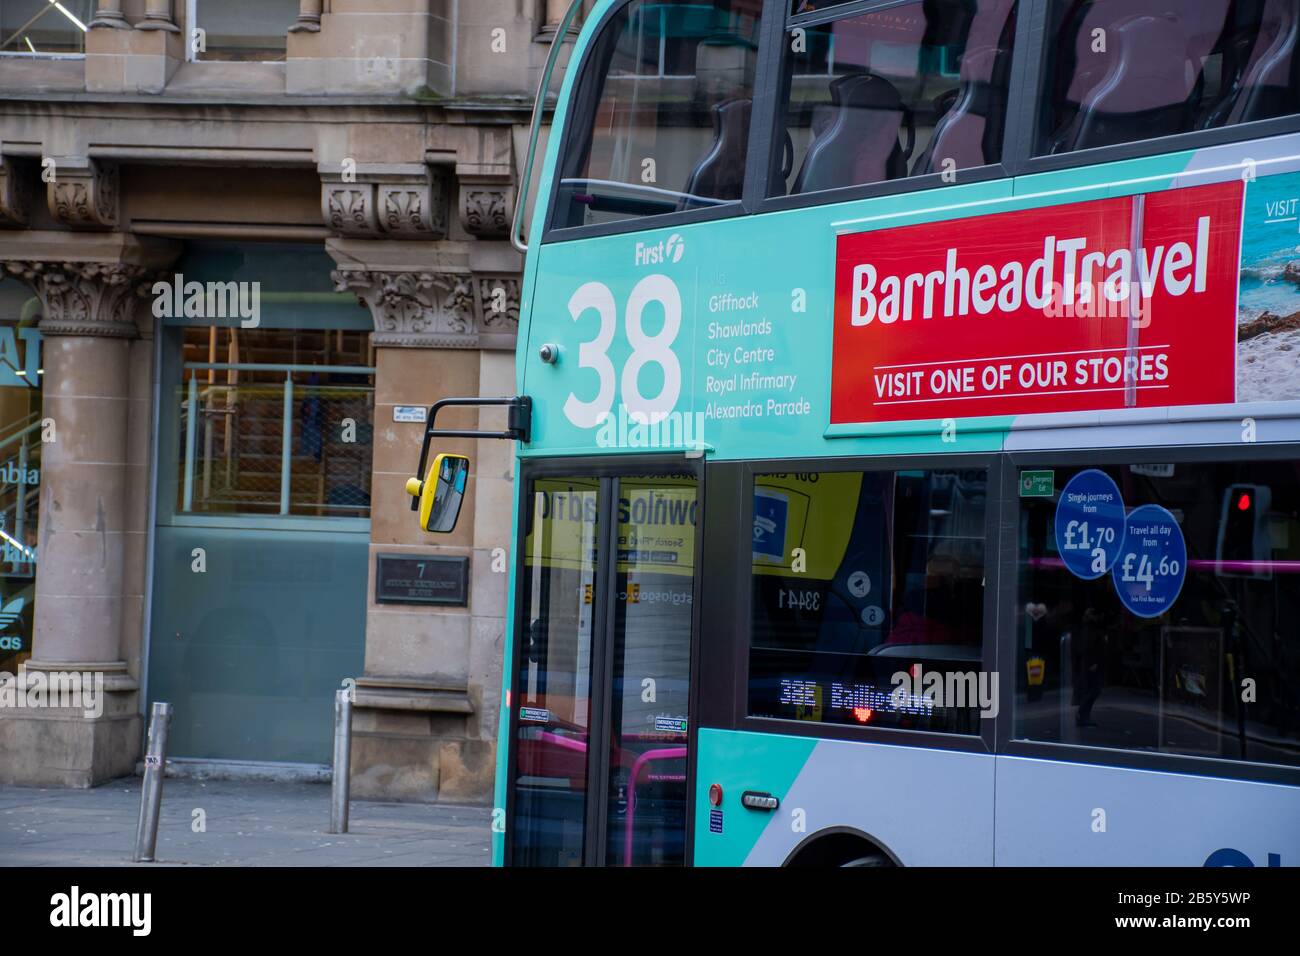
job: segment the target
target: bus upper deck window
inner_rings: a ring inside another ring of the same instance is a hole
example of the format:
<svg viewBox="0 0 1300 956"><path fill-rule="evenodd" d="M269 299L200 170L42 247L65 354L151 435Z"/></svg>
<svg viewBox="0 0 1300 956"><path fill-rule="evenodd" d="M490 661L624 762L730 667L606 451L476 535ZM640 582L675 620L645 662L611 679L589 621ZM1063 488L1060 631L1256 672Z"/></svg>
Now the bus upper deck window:
<svg viewBox="0 0 1300 956"><path fill-rule="evenodd" d="M1052 9L1054 35L1040 112L1038 153L1049 154L1105 146L1235 124L1300 112L1296 49L1300 17L1299 0L1058 0Z"/></svg>
<svg viewBox="0 0 1300 956"><path fill-rule="evenodd" d="M792 30L783 79L784 109L774 148L770 194L805 193L926 174L952 172L993 164L1000 160L1017 0L919 0L915 2Z"/></svg>
<svg viewBox="0 0 1300 956"><path fill-rule="evenodd" d="M752 101L761 0L635 1L619 9L604 25L584 63L572 106L574 112L561 158L558 199L553 226L563 228L720 205L741 199Z"/></svg>

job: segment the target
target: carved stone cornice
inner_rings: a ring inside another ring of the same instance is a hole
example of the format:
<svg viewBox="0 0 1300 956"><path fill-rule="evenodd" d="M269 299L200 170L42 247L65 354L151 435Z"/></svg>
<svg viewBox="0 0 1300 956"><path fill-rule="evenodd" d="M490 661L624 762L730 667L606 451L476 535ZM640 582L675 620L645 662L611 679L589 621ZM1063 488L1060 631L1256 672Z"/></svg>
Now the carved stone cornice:
<svg viewBox="0 0 1300 956"><path fill-rule="evenodd" d="M115 227L119 220L119 203L118 170L115 163L98 161L82 157L54 158L52 169L52 177L47 184L47 201L51 214L62 223L75 228Z"/></svg>
<svg viewBox="0 0 1300 956"><path fill-rule="evenodd" d="M521 282L519 275L485 275L475 274L475 281L478 294L476 301L477 316L480 332L481 347L513 349L516 341L519 323Z"/></svg>
<svg viewBox="0 0 1300 956"><path fill-rule="evenodd" d="M133 315L139 300L147 296L153 283L161 274L158 270L132 264L97 262L54 262L9 260L4 262L4 271L32 286L42 302L42 317L38 325L43 335L80 335L130 338L139 334Z"/></svg>
<svg viewBox="0 0 1300 956"><path fill-rule="evenodd" d="M28 223L31 204L31 190L28 182L12 159L0 156L0 224L22 226Z"/></svg>
<svg viewBox="0 0 1300 956"><path fill-rule="evenodd" d="M327 226L335 233L346 237L438 240L446 237L448 212L447 175L444 170L419 164L394 164L390 165L358 165L350 169L319 167L322 184L322 214Z"/></svg>
<svg viewBox="0 0 1300 956"><path fill-rule="evenodd" d="M487 239L503 238L508 234L514 201L514 189L507 177L495 176L463 176L459 176L459 207L461 222L466 232L478 238Z"/></svg>
<svg viewBox="0 0 1300 956"><path fill-rule="evenodd" d="M346 236L374 236L378 234L378 228L375 209L375 186L369 183L340 181L336 183L322 182L322 213L327 227L333 232Z"/></svg>
<svg viewBox="0 0 1300 956"><path fill-rule="evenodd" d="M371 341L378 346L435 347L442 348L479 348L479 338L473 277L467 272L392 272L365 270L339 270L332 273L337 291L352 291L371 311L376 325Z"/></svg>

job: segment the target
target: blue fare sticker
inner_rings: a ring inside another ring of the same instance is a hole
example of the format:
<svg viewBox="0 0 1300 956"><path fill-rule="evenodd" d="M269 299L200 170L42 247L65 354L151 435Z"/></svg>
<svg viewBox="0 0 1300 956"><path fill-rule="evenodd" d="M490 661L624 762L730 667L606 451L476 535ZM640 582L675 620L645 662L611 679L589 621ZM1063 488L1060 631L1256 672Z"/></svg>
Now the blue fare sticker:
<svg viewBox="0 0 1300 956"><path fill-rule="evenodd" d="M1077 577L1087 580L1099 579L1114 566L1124 542L1125 526L1125 508L1118 486L1108 475L1098 469L1088 469L1075 475L1060 493L1055 518L1055 536L1057 549L1068 570Z"/></svg>
<svg viewBox="0 0 1300 956"><path fill-rule="evenodd" d="M752 559L756 562L782 563L785 555L786 530L789 507L789 498L781 492L759 487L755 489L753 505L753 532Z"/></svg>
<svg viewBox="0 0 1300 956"><path fill-rule="evenodd" d="M1174 516L1166 509L1157 505L1143 505L1128 515L1124 547L1113 569L1113 581L1121 603L1134 615L1148 619L1160 616L1172 606L1180 594L1186 576L1187 556L1184 536Z"/></svg>
<svg viewBox="0 0 1300 956"><path fill-rule="evenodd" d="M723 811L720 809L711 809L709 819L709 829L710 833L723 834Z"/></svg>

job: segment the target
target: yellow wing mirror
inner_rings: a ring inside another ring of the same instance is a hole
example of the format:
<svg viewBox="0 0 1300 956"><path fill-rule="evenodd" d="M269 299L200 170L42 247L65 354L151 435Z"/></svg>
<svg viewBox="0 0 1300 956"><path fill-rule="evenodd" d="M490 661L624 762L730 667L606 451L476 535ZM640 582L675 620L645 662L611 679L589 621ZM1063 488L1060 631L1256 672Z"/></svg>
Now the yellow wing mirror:
<svg viewBox="0 0 1300 956"><path fill-rule="evenodd" d="M436 456L423 480L415 477L406 480L405 491L418 501L419 523L422 530L435 533L448 533L454 530L462 506L466 484L470 468L470 460L467 456L443 453Z"/></svg>

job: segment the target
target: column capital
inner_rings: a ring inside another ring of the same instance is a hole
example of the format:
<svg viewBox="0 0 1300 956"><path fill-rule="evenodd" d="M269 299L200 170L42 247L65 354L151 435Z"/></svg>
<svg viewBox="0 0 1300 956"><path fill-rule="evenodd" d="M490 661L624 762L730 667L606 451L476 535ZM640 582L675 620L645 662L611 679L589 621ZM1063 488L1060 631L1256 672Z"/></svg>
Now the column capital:
<svg viewBox="0 0 1300 956"><path fill-rule="evenodd" d="M518 328L520 283L518 274L501 271L479 271L472 267L471 255L456 251L464 244L448 244L450 251L430 255L428 244L342 240L327 240L326 249L340 266L332 275L337 291L352 291L370 310L376 327L372 339L377 346L431 348L498 349L514 350Z"/></svg>
<svg viewBox="0 0 1300 956"><path fill-rule="evenodd" d="M334 271L332 275L337 291L351 291L371 310L376 330L372 337L374 345L437 348L477 348L479 344L475 319L472 277L469 273L417 271L391 272L349 269Z"/></svg>
<svg viewBox="0 0 1300 956"><path fill-rule="evenodd" d="M166 268L180 252L177 243L146 240L120 234L94 235L35 231L0 235L0 262L5 273L28 283L42 300L40 328L44 335L79 335L113 337L136 337L135 310L140 301L149 295L154 281L171 274Z"/></svg>

